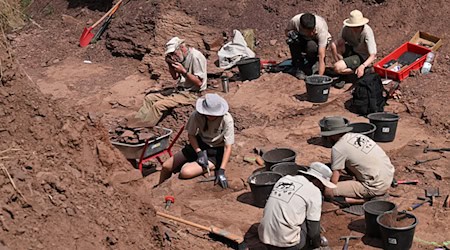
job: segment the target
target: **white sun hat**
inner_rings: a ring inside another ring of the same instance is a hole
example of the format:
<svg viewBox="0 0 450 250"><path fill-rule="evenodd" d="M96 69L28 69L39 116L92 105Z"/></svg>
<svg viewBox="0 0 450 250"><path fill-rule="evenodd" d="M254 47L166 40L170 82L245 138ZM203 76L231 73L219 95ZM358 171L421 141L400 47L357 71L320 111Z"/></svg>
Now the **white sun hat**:
<svg viewBox="0 0 450 250"><path fill-rule="evenodd" d="M336 185L330 181L332 174L332 172L330 168L326 165L320 162L314 162L312 163L311 163L307 171L299 170L300 173L309 175L314 177L320 181L321 181L323 185L329 188L336 188Z"/></svg>
<svg viewBox="0 0 450 250"><path fill-rule="evenodd" d="M228 112L229 108L228 104L226 100L220 96L216 94L207 94L204 96L199 98L196 103L196 109L200 114L212 116L222 116L226 114Z"/></svg>
<svg viewBox="0 0 450 250"><path fill-rule="evenodd" d="M369 19L364 17L363 16L362 12L358 10L354 10L350 12L350 16L349 18L344 20L344 25L350 27L357 27L362 26L368 23L369 21Z"/></svg>
<svg viewBox="0 0 450 250"><path fill-rule="evenodd" d="M168 54L174 52L183 42L184 44L184 39L180 39L179 37L172 37L166 44L166 49L165 54Z"/></svg>

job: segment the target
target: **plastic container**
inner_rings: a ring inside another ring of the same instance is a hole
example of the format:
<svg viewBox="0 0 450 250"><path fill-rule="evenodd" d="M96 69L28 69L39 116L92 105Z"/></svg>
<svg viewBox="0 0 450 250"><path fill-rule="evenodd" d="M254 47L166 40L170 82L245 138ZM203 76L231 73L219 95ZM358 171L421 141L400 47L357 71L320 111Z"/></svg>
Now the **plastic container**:
<svg viewBox="0 0 450 250"><path fill-rule="evenodd" d="M263 172L258 172L251 175L248 179L254 202L254 205L261 208L265 208L264 207L276 182L283 176L279 173L268 171Z"/></svg>
<svg viewBox="0 0 450 250"><path fill-rule="evenodd" d="M156 126L156 129L162 130L163 135L153 140L147 142L148 145L145 151L144 158L151 156L160 152L167 148L169 144L169 138L173 131L171 129L163 128ZM140 158L145 145L145 143L137 144L129 144L112 141L110 143L120 150L126 159L138 159Z"/></svg>
<svg viewBox="0 0 450 250"><path fill-rule="evenodd" d="M391 227L387 225L383 224L383 218L390 215L393 211L387 212L378 216L377 218L377 222L379 225L381 233L381 237L383 244L383 249L388 250L407 250L411 248L413 241L416 227L418 223L418 219L414 215L410 213L403 213L409 218L414 219L412 224L408 226L402 227Z"/></svg>
<svg viewBox="0 0 450 250"><path fill-rule="evenodd" d="M260 77L260 67L261 67L259 58L244 58L237 62L236 65L238 66L240 74L240 80L243 81L248 80L252 80L256 79Z"/></svg>
<svg viewBox="0 0 450 250"><path fill-rule="evenodd" d="M379 112L377 113L372 113L367 116L370 122L376 126L376 131L375 129L373 140L379 142L392 142L395 138L399 117L397 114L386 112Z"/></svg>
<svg viewBox="0 0 450 250"><path fill-rule="evenodd" d="M421 72L423 74L428 74L430 72L432 65L432 63L434 59L434 54L433 52L429 52L427 55L425 62L422 67Z"/></svg>
<svg viewBox="0 0 450 250"><path fill-rule="evenodd" d="M417 45L412 43L406 42L394 51L375 64L374 67L375 72L381 76L382 78L386 77L395 80L400 81L404 79L409 76L409 72L412 70L417 70L421 68L425 61L426 57L425 55L431 51L430 49ZM403 69L397 72L387 69L383 68L383 65L387 63L391 60L397 60L403 53L408 51L413 52L418 54L422 54L423 56L414 62Z"/></svg>
<svg viewBox="0 0 450 250"><path fill-rule="evenodd" d="M322 103L327 101L331 84L333 80L331 77L327 76L315 75L310 75L312 76L307 76L305 80L306 84L307 96L307 100L314 103Z"/></svg>
<svg viewBox="0 0 450 250"><path fill-rule="evenodd" d="M278 163L285 162L295 162L296 154L296 152L288 148L276 148L266 152L262 155L262 159L263 159L265 163L265 167L267 171L270 171L272 166Z"/></svg>
<svg viewBox="0 0 450 250"><path fill-rule="evenodd" d="M272 166L270 170L274 172L282 174L283 176L288 175L294 176L297 175L299 170L306 170L306 167L298 165L294 162L281 162L283 163L278 163Z"/></svg>
<svg viewBox="0 0 450 250"><path fill-rule="evenodd" d="M376 130L377 126L371 123L357 122L359 123L352 123L348 125L348 126L353 128L351 132L354 133L359 133L367 136L372 139L374 139L374 134Z"/></svg>
<svg viewBox="0 0 450 250"><path fill-rule="evenodd" d="M386 212L393 211L397 208L396 204L388 201L378 200L372 200L374 201L370 201L363 204L364 215L365 219L365 227L366 229L365 234L371 237L379 238L381 235L378 223L377 222L377 217L381 214L382 214Z"/></svg>

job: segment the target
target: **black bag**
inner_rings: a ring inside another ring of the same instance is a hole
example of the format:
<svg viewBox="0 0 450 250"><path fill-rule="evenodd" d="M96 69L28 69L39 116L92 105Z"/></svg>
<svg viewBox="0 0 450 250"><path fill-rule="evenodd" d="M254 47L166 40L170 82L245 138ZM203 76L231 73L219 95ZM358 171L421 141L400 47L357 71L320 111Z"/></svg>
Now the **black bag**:
<svg viewBox="0 0 450 250"><path fill-rule="evenodd" d="M357 81L356 86L352 92L353 98L351 103L351 107L353 110L355 112L362 115L366 115L371 113L384 111L384 107L386 103L388 96L388 92L384 88L382 84L381 78L378 74L374 73L369 73L371 74L366 74Z"/></svg>

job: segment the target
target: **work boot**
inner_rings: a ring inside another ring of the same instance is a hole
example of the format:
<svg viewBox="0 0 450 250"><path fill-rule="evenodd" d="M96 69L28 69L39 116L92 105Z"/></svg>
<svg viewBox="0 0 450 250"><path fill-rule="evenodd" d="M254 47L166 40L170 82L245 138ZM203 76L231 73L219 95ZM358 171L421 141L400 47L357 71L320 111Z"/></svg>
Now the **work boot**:
<svg viewBox="0 0 450 250"><path fill-rule="evenodd" d="M304 80L306 79L306 75L301 69L297 69L294 76L298 79L300 80Z"/></svg>
<svg viewBox="0 0 450 250"><path fill-rule="evenodd" d="M338 89L342 89L345 85L346 82L343 80L338 80L334 85L334 87Z"/></svg>

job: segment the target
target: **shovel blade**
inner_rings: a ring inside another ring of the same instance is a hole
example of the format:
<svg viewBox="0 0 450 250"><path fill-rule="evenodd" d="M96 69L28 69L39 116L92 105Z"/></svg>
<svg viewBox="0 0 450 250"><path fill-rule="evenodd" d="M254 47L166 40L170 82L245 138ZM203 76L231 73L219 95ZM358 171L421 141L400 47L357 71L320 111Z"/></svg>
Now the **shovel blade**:
<svg viewBox="0 0 450 250"><path fill-rule="evenodd" d="M82 47L86 47L90 42L94 36L94 34L90 31L92 31L92 27L88 27L90 28L84 28L83 32L80 38L80 46Z"/></svg>

